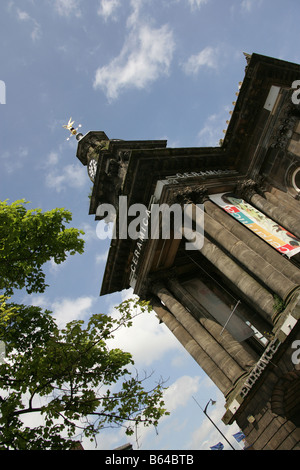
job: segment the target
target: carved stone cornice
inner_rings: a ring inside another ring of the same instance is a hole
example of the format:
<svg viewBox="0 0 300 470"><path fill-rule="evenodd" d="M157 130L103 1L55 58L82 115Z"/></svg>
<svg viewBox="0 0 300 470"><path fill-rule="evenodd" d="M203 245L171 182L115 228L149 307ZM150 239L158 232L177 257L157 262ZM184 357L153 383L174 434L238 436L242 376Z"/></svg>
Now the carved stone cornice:
<svg viewBox="0 0 300 470"><path fill-rule="evenodd" d="M270 191L272 185L267 181L265 176L258 176L256 182L256 187L258 194L264 196L264 193Z"/></svg>
<svg viewBox="0 0 300 470"><path fill-rule="evenodd" d="M256 193L257 193L257 184L254 180L248 179L250 180L246 180L238 181L235 190L236 195L246 200L250 200L252 196Z"/></svg>
<svg viewBox="0 0 300 470"><path fill-rule="evenodd" d="M209 199L208 194L208 189L203 185L197 187L189 186L185 186L180 188L176 188L173 192L173 198L174 202L182 205L189 204L200 204Z"/></svg>
<svg viewBox="0 0 300 470"><path fill-rule="evenodd" d="M277 122L276 128L271 138L270 144L271 148L276 148L284 150L286 149L292 136L294 128L300 117L300 110L299 105L295 105L292 101L292 91L290 91L285 99L285 102L281 110L279 118Z"/></svg>
<svg viewBox="0 0 300 470"><path fill-rule="evenodd" d="M118 159L122 162L128 162L130 158L132 151L130 150L119 150L117 154L118 155Z"/></svg>
<svg viewBox="0 0 300 470"><path fill-rule="evenodd" d="M256 181L255 181L251 179L239 181L238 182L235 189L236 194L246 200L250 200L254 194L258 194L264 197L265 192L269 191L270 189L270 184L265 180L267 179L263 176L259 176Z"/></svg>

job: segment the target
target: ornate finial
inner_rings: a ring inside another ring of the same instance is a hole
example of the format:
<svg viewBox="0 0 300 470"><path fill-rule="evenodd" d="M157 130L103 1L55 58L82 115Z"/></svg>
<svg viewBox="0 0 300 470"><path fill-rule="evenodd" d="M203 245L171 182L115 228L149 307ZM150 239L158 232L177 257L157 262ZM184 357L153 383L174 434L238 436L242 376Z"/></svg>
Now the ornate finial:
<svg viewBox="0 0 300 470"><path fill-rule="evenodd" d="M253 54L249 54L245 52L243 52L244 57L245 56L247 63L247 65L249 65L252 55Z"/></svg>
<svg viewBox="0 0 300 470"><path fill-rule="evenodd" d="M72 118L70 118L68 123L67 125L63 125L63 129L64 128L70 131L71 135L71 137L68 137L67 141L68 140L74 135L76 135L76 139L79 140L82 138L82 134L77 134L78 129L82 126L81 125L80 123L77 128L74 128L73 125L75 121L72 121Z"/></svg>

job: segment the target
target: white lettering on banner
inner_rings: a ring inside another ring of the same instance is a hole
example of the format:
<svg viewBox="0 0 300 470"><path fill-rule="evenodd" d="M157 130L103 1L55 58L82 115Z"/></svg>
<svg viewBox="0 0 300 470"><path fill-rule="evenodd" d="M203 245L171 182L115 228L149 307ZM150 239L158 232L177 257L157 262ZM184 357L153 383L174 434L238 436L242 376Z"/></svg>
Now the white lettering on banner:
<svg viewBox="0 0 300 470"><path fill-rule="evenodd" d="M267 366L271 361L273 357L277 351L280 345L281 344L279 340L275 339L269 345L254 368L251 372L246 382L244 382L241 393L241 398L245 398L248 394Z"/></svg>

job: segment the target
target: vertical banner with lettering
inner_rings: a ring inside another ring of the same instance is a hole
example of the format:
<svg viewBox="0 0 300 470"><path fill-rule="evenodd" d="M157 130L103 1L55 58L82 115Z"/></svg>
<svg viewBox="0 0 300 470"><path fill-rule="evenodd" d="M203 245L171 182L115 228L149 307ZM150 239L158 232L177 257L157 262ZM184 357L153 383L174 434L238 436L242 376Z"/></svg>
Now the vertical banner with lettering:
<svg viewBox="0 0 300 470"><path fill-rule="evenodd" d="M231 193L221 193L214 195L210 195L210 199L237 220L281 253L286 255L287 257L291 257L300 252L300 240L295 236L244 200Z"/></svg>

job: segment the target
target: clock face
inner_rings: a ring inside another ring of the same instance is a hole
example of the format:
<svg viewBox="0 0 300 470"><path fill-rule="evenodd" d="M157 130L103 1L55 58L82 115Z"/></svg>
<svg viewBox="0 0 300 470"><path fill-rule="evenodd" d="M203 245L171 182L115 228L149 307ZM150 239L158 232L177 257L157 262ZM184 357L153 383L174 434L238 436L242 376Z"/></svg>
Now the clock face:
<svg viewBox="0 0 300 470"><path fill-rule="evenodd" d="M93 159L92 158L88 164L88 174L91 180L94 181L96 175L97 165L97 160Z"/></svg>

